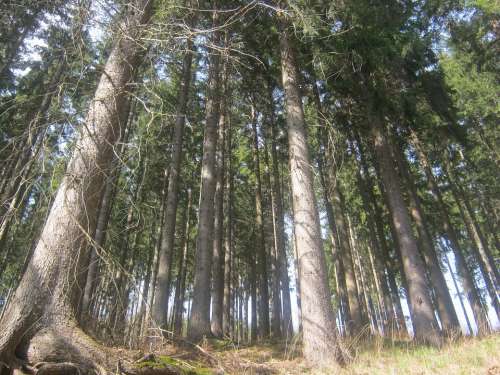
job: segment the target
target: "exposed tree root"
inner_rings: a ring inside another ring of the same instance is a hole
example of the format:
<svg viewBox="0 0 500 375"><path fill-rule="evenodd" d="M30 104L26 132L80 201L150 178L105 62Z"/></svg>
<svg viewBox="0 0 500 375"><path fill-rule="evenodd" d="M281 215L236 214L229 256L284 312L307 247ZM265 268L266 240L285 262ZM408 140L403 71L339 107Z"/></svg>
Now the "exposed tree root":
<svg viewBox="0 0 500 375"><path fill-rule="evenodd" d="M52 327L40 329L29 339L19 345L16 349L16 358L12 358L7 364L10 369L16 369L16 373L39 375L102 375L119 373L129 375L179 375L183 373L181 369L169 364L163 364L156 366L141 365L141 361L131 362L122 350L105 347L94 340L74 324L70 322L65 324L57 324Z"/></svg>

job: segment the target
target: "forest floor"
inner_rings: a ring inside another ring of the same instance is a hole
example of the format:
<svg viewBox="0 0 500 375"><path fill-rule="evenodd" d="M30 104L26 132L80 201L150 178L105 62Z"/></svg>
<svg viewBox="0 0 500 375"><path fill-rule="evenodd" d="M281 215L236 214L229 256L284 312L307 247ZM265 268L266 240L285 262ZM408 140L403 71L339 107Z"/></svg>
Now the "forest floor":
<svg viewBox="0 0 500 375"><path fill-rule="evenodd" d="M298 354L298 343L284 344L268 344L252 346L239 346L226 341L212 340L199 346L195 353L172 347L168 347L156 356L156 361L181 367L181 374L192 375L225 374L283 374L298 375L302 374L319 375L335 374L342 375L422 375L434 374L447 375L500 375L500 333L482 338L465 338L456 340L440 349L419 346L403 341L391 341L373 338L369 343L357 346L351 345L351 350L355 357L352 363L343 369L318 370L310 368Z"/></svg>

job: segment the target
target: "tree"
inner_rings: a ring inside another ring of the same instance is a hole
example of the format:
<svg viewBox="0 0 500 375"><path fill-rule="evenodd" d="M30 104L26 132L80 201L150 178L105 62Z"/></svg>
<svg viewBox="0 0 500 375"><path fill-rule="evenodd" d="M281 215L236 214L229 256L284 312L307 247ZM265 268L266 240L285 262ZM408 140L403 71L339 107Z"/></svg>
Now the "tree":
<svg viewBox="0 0 500 375"><path fill-rule="evenodd" d="M220 67L220 54L214 50L209 59L208 86L206 109L206 119L203 146L203 155L201 177L201 189L198 225L198 235L196 245L193 299L193 304L188 329L188 337L195 342L205 336L211 336L210 317L210 295L213 248L214 204L214 198L216 183L215 157L217 144L217 131L220 113L221 86ZM219 46L221 37L220 32L215 31L212 36L213 45ZM214 12L212 25L217 26L219 20L218 13Z"/></svg>
<svg viewBox="0 0 500 375"><path fill-rule="evenodd" d="M95 362L105 364L106 360L98 345L79 329L75 319L75 310L78 299L78 291L83 285L82 275L87 257L87 236L94 231L99 198L107 172L111 166L113 147L119 137L129 102L126 88L133 78L141 59L142 47L135 42L152 15L152 0L139 0L134 9L130 8L122 24L122 30L128 30L126 39L116 34L113 49L108 59L80 136L40 237L28 266L4 317L0 323L3 334L0 340L0 357L2 362L15 367L19 364L15 353L21 350L28 352L30 361L42 361L53 353L54 346L38 346L46 340L61 344L68 337L73 337L72 344L65 344L67 350L55 360L65 361L71 358L87 371Z"/></svg>
<svg viewBox="0 0 500 375"><path fill-rule="evenodd" d="M345 360L337 342L335 322L328 286L326 264L321 235L318 212L314 194L312 174L309 159L304 116L301 97L298 89L299 79L294 52L289 35L288 25L285 20L280 20L282 24L280 34L280 43L282 78L285 95L289 151L289 160L294 218L294 232L296 237L299 268L301 312L303 331L303 350L305 358L312 363L319 365L331 364L332 360Z"/></svg>

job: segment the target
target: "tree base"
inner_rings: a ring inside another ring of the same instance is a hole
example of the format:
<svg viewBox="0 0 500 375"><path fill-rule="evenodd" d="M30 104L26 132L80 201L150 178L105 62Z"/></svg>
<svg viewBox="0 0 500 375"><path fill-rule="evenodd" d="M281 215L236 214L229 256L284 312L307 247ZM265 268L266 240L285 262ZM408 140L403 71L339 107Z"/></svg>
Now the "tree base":
<svg viewBox="0 0 500 375"><path fill-rule="evenodd" d="M170 365L152 367L144 366L140 362L132 362L125 358L123 350L106 347L98 343L76 326L72 324L59 324L55 327L49 327L38 330L30 339L23 342L16 348L13 355L5 356L3 369L0 366L0 375L23 374L46 375L99 375L112 374L141 375L181 375L183 370Z"/></svg>

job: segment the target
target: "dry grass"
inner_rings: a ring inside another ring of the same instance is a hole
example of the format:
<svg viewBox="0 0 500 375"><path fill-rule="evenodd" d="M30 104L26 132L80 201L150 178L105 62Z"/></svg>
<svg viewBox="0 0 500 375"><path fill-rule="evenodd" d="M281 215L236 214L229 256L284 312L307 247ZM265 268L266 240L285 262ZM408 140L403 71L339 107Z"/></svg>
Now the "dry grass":
<svg viewBox="0 0 500 375"><path fill-rule="evenodd" d="M356 349L356 358L352 364L341 370L326 369L320 370L310 368L301 357L293 344L288 346L272 344L246 347L237 347L229 345L209 344L207 348L218 361L226 374L286 374L297 375L301 374L322 375L330 374L347 375L426 375L431 374L452 375L500 375L500 334L478 339L459 339L441 349L415 346L405 341L391 342L375 339Z"/></svg>

